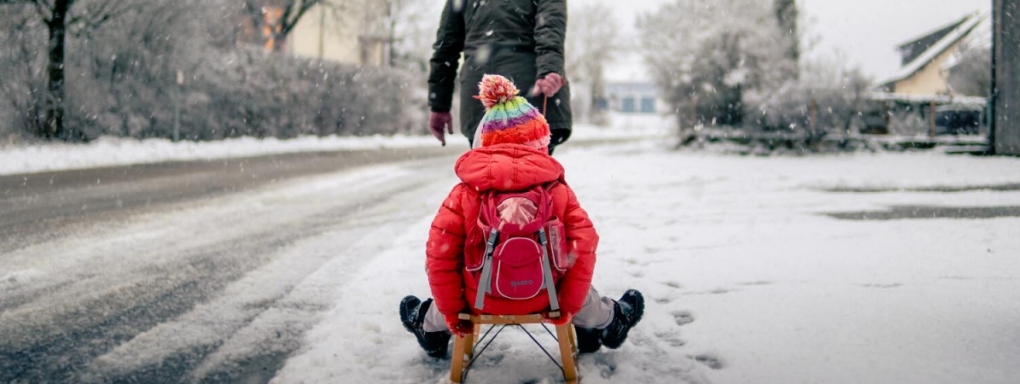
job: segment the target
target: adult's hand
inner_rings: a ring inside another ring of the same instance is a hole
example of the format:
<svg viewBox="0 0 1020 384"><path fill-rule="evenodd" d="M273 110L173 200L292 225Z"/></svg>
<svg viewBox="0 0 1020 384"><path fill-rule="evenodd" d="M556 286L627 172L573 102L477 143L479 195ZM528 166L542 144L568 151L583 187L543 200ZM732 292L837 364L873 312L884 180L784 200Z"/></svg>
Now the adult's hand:
<svg viewBox="0 0 1020 384"><path fill-rule="evenodd" d="M557 93L566 81L557 73L549 73L543 78L536 80L535 84L530 93L532 96L536 96L543 93L546 97L551 97Z"/></svg>
<svg viewBox="0 0 1020 384"><path fill-rule="evenodd" d="M445 137L445 133L453 134L453 122L451 113L447 111L448 112L431 112L429 118L428 125L431 132L442 144L444 147L446 144Z"/></svg>

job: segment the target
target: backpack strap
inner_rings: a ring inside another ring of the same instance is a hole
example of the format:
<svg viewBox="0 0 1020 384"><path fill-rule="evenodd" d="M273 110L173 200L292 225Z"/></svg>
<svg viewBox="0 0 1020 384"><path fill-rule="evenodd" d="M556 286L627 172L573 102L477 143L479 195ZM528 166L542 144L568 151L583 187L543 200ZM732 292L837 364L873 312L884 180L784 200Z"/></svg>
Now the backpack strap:
<svg viewBox="0 0 1020 384"><path fill-rule="evenodd" d="M543 256L542 257L543 278L545 287L549 296L550 310L553 317L558 317L559 306L555 283L553 279L548 250L548 242L545 228L541 228L538 233Z"/></svg>
<svg viewBox="0 0 1020 384"><path fill-rule="evenodd" d="M559 317L559 307L558 296L552 273L552 267L550 261L548 238L545 227L538 231L541 249L543 254L542 260L543 266L543 274L545 283L545 287L549 296L550 312L550 317ZM551 199L552 190L561 183L566 184L562 179L557 179L543 185L543 189Z"/></svg>
<svg viewBox="0 0 1020 384"><path fill-rule="evenodd" d="M478 286L475 303L475 309L482 310L484 306L484 295L491 292L492 259L495 246L498 239L498 230L494 227L490 232L490 234L486 243L486 249L483 258L483 267Z"/></svg>
<svg viewBox="0 0 1020 384"><path fill-rule="evenodd" d="M545 193L551 194L553 188L560 184L560 183L564 183L562 181L557 179L544 184L543 189L547 192Z"/></svg>

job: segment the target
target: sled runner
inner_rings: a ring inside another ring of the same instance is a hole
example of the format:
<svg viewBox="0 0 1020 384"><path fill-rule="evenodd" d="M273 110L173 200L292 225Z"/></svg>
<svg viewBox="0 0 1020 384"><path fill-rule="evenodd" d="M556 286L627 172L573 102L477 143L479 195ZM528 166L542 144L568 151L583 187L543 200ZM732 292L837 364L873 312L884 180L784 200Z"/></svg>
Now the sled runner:
<svg viewBox="0 0 1020 384"><path fill-rule="evenodd" d="M474 325L474 332L464 337L456 336L451 361L451 381L455 383L461 383L465 380L472 364L496 338L502 330L509 326L516 326L523 330L538 346L562 371L564 380L568 384L578 384L576 361L577 348L575 330L570 322L557 326L555 336L543 322L543 316L539 314L521 315L481 315L459 314L461 320L470 320ZM559 362L522 326L526 324L539 324L558 342L560 357ZM479 337L480 330L482 325L491 325L487 331ZM559 313L549 313L550 317L558 317ZM481 349L475 352L475 348L481 344ZM495 328L495 333L490 336Z"/></svg>

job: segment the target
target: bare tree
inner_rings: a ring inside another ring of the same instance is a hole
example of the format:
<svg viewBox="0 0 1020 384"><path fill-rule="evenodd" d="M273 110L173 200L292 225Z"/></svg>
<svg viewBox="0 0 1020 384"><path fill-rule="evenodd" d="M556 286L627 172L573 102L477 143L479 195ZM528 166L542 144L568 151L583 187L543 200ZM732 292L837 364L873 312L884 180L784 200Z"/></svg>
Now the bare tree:
<svg viewBox="0 0 1020 384"><path fill-rule="evenodd" d="M962 42L954 56L953 63L948 71L948 82L953 92L958 94L983 97L988 96L991 83L991 44L982 34L977 37L968 39Z"/></svg>
<svg viewBox="0 0 1020 384"><path fill-rule="evenodd" d="M32 90L43 89L45 84L37 73L42 66L42 59L38 53L38 41L44 38L41 28L37 28L35 12L25 7L7 7L0 14L0 38L5 42L0 47L0 88L0 97L4 98L4 103L0 108L0 115L10 120L0 122L0 134L9 134L35 132L37 127L41 126L41 118L44 114L41 108L44 103L41 99L43 92L33 92Z"/></svg>
<svg viewBox="0 0 1020 384"><path fill-rule="evenodd" d="M613 60L614 56L619 49L617 39L619 28L614 17L612 8L602 2L583 4L576 9L571 9L566 44L566 71L571 82L584 84L591 88L588 105L592 107L587 109L588 114L587 119L594 122L600 122L599 112L596 107L605 97L605 67Z"/></svg>
<svg viewBox="0 0 1020 384"><path fill-rule="evenodd" d="M279 52L284 49L286 40L289 35L308 12L315 7L319 6L328 7L336 7L335 3L328 0L242 0L242 8L247 17L252 28L252 34L267 50Z"/></svg>
<svg viewBox="0 0 1020 384"><path fill-rule="evenodd" d="M988 95L991 82L990 60L991 52L990 47L976 47L963 52L959 63L950 69L948 81L954 93L971 96L979 96L984 97Z"/></svg>
<svg viewBox="0 0 1020 384"><path fill-rule="evenodd" d="M773 6L775 11L780 30L780 38L785 41L786 46L785 55L788 59L795 63L799 62L800 56L800 33L798 29L798 22L799 14L795 0L774 0ZM790 76L795 78L799 76L797 65L787 67L791 71Z"/></svg>
<svg viewBox="0 0 1020 384"><path fill-rule="evenodd" d="M754 0L725 0L706 2L695 0L679 0L662 5L657 11L642 15L639 25L644 56L667 101L679 114L681 128L699 125L741 126L744 122L746 94L773 87L789 78L788 65L796 65L787 59L779 25L766 2Z"/></svg>
<svg viewBox="0 0 1020 384"><path fill-rule="evenodd" d="M240 136L276 137L283 138L306 134L347 135L407 132L418 128L425 97L407 90L407 84L416 84L407 71L365 67L270 53L235 43L237 22L245 19L237 0L121 0L128 11L110 16L98 30L90 23L68 29L64 66L67 72L65 130L72 130L86 140L106 135L140 138L178 136L185 140L211 140ZM0 132L22 121L34 136L36 126L43 126L48 55L39 48L48 33L33 2L0 0L9 5L0 12L0 73L0 108ZM106 0L78 0L73 11L84 13L94 3Z"/></svg>
<svg viewBox="0 0 1020 384"><path fill-rule="evenodd" d="M381 21L382 33L385 37L387 48L387 65L391 67L406 66L414 67L422 71L426 70L431 51L431 40L438 25L439 9L433 4L419 0L384 0L379 3L385 7Z"/></svg>
<svg viewBox="0 0 1020 384"><path fill-rule="evenodd" d="M84 11L75 13L71 12L79 0L0 0L0 5L24 5L33 7L40 21L46 26L48 34L46 75L47 81L45 100L45 117L42 125L36 128L35 135L47 139L75 140L80 138L79 134L65 129L65 73L66 43L68 33L87 33L103 24L127 9L123 2L115 0L86 2Z"/></svg>

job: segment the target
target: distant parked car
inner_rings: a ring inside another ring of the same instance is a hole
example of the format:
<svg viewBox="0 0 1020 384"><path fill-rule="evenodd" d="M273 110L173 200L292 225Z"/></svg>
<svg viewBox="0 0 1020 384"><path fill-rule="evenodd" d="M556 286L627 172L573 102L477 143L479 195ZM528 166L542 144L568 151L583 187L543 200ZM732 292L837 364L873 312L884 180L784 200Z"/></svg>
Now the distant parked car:
<svg viewBox="0 0 1020 384"><path fill-rule="evenodd" d="M946 105L936 107L935 123L937 135L972 135L979 134L982 125L984 114L982 107L976 106Z"/></svg>

